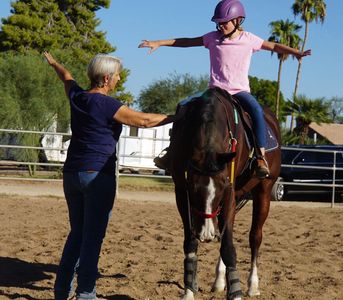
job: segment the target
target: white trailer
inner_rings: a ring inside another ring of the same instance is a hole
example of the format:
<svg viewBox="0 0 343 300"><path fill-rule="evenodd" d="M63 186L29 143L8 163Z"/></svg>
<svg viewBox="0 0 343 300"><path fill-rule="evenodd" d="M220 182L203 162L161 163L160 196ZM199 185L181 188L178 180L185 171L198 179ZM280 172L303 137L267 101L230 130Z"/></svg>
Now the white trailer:
<svg viewBox="0 0 343 300"><path fill-rule="evenodd" d="M170 132L172 127L172 123L166 125L152 128L137 128L123 125L123 130L119 140L117 152L118 152L119 168L120 171L129 171L133 173L138 173L143 170L158 171L158 169L154 164L153 159L160 154L162 150L169 146ZM63 135L56 132L56 124L53 124L49 129L49 133L44 134L42 141L42 144L47 161L54 162L64 162L66 158L66 155L70 140L63 142Z"/></svg>
<svg viewBox="0 0 343 300"><path fill-rule="evenodd" d="M169 146L170 132L173 124L168 124L163 126L152 128L144 128L146 129L132 127L124 125L120 140L118 145L119 171L129 171L132 173L138 173L141 171L148 171L157 172L158 168L154 164L153 159L160 154L162 150Z"/></svg>

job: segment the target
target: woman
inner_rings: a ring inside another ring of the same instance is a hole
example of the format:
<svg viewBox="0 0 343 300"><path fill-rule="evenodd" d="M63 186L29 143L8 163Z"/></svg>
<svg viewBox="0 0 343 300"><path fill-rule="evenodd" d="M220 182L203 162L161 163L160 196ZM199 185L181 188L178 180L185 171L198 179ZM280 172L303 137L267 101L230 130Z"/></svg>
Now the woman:
<svg viewBox="0 0 343 300"><path fill-rule="evenodd" d="M236 98L244 109L250 114L253 122L253 127L260 153L257 157L257 162L256 175L261 179L269 176L269 169L265 158L266 136L266 126L262 109L258 102L250 93L248 74L252 54L257 51L262 50L274 51L280 54L289 54L294 56L298 59L311 54L311 50L302 51L280 44L264 40L257 36L249 32L243 30L241 26L245 18L245 11L242 3L237 0L222 0L217 5L215 9L212 21L216 23L216 30L199 37L152 41L144 40L139 44L139 48L146 47L150 48L150 53L154 51L160 46L183 47L205 46L209 51L211 67L210 68L210 88L218 87L225 90ZM156 164L161 168L169 164L168 160L168 156L155 159Z"/></svg>
<svg viewBox="0 0 343 300"><path fill-rule="evenodd" d="M108 96L109 92L113 90L120 79L121 63L119 59L105 54L98 54L90 62L88 68L88 75L91 86L89 90L84 90L77 85L69 71L56 61L50 53L44 52L45 57L64 84L65 91L70 100L71 114L71 125L72 135L66 161L63 170L63 183L65 196L68 207L70 224L71 229L66 241L57 274L54 289L55 299L69 299L73 294L73 282L76 273L77 279L76 299L96 299L96 293L95 284L98 272L97 268L101 247L106 230L110 214L114 203L116 182L115 173L116 147L122 128L122 124L139 127L152 127L166 124L174 121L177 117L158 114L142 113L131 109L112 97Z"/></svg>

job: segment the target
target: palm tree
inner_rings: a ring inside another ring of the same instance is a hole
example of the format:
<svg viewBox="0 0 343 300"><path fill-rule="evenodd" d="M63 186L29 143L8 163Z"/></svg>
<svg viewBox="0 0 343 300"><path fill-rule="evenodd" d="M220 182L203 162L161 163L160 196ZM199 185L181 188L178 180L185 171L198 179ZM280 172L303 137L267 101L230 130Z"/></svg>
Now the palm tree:
<svg viewBox="0 0 343 300"><path fill-rule="evenodd" d="M288 112L293 113L296 120L296 127L293 132L300 136L299 143L304 144L308 135L309 130L309 126L311 122L322 123L326 123L331 121L330 114L330 104L324 98L312 99L308 98L303 95L298 96L300 97L295 97L293 101L287 101Z"/></svg>
<svg viewBox="0 0 343 300"><path fill-rule="evenodd" d="M301 28L301 26L295 23L288 20L285 21L281 20L271 22L269 25L271 28L271 35L268 40L271 41L283 44L293 48L298 48L302 39L296 34ZM279 117L280 95L280 87L282 66L283 62L288 58L289 54L278 54L279 63L277 85L277 95L275 105L275 113L277 118Z"/></svg>
<svg viewBox="0 0 343 300"><path fill-rule="evenodd" d="M300 15L302 20L305 22L305 30L302 47L301 51L304 51L308 36L309 28L309 24L315 20L317 23L319 20L322 24L324 22L326 15L326 4L324 0L295 0L294 4L292 5L292 9L295 16ZM299 60L296 78L295 86L293 94L293 97L296 97L299 83L301 70L302 60ZM291 131L293 128L293 117L291 123Z"/></svg>

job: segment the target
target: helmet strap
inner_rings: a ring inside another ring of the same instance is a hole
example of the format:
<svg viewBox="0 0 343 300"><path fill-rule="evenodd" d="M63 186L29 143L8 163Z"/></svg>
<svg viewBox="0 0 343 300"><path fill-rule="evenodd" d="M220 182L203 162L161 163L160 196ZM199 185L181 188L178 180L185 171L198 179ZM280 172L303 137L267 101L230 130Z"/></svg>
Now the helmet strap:
<svg viewBox="0 0 343 300"><path fill-rule="evenodd" d="M221 42L222 42L227 38L229 38L230 39L233 34L238 30L241 24L241 22L235 22L235 26L233 30L229 33L222 36L221 38ZM217 30L220 30L219 25L217 25Z"/></svg>

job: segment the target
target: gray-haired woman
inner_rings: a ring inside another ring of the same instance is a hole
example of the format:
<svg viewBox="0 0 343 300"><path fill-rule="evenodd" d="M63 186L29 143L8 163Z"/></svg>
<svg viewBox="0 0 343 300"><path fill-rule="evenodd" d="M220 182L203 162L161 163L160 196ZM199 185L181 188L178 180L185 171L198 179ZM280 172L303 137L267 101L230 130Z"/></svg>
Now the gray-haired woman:
<svg viewBox="0 0 343 300"><path fill-rule="evenodd" d="M116 182L115 173L116 147L122 128L122 124L139 127L152 127L166 124L176 120L176 116L169 116L161 114L142 113L131 109L123 104L118 100L109 96L108 93L113 90L120 79L121 63L119 59L105 54L98 54L90 62L88 68L88 75L91 85L90 89L85 90L78 86L69 71L56 61L50 53L44 52L46 60L54 69L64 85L65 91L70 100L71 114L71 125L72 135L66 161L63 170L63 180L64 192L69 212L70 232L66 241L57 274L54 289L55 299L67 299L73 295L73 281L77 273L77 280L76 299L96 299L96 293L95 284L98 272L98 261L110 214L114 203Z"/></svg>

